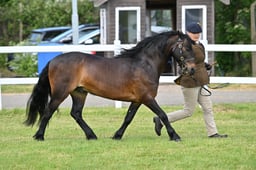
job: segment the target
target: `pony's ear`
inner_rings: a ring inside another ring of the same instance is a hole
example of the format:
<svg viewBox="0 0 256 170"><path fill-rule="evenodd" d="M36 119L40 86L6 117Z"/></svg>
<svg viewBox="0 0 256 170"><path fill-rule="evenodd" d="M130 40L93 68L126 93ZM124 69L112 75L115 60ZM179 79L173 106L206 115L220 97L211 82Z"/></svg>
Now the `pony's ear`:
<svg viewBox="0 0 256 170"><path fill-rule="evenodd" d="M185 35L181 30L178 30L177 32L179 37L179 41L181 41L181 39L184 39Z"/></svg>
<svg viewBox="0 0 256 170"><path fill-rule="evenodd" d="M181 31L183 30L179 30L177 31L179 36L180 34L181 36L185 34Z"/></svg>

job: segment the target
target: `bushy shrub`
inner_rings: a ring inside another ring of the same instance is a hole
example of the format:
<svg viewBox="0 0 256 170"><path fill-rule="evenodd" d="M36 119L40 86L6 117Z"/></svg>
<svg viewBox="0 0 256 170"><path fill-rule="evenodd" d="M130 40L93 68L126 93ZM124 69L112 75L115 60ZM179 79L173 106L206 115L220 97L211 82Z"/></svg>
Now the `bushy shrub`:
<svg viewBox="0 0 256 170"><path fill-rule="evenodd" d="M32 77L38 76L37 75L37 54L35 53L19 53L15 54L11 54L13 55L13 59L6 64L8 64L8 68L17 74L17 76ZM27 41L23 41L18 44L15 45L19 46L30 45ZM14 45L12 42L10 45Z"/></svg>
<svg viewBox="0 0 256 170"><path fill-rule="evenodd" d="M13 60L9 62L9 66L17 75L27 77L33 77L37 76L37 55L34 54L36 53L21 53L17 55L16 54Z"/></svg>

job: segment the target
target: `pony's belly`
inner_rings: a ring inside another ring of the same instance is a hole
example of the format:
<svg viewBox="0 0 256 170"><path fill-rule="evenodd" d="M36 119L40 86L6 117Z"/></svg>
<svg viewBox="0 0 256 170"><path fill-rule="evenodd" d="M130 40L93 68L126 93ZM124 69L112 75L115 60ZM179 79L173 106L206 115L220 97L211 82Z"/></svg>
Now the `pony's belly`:
<svg viewBox="0 0 256 170"><path fill-rule="evenodd" d="M107 90L109 91L104 90L100 90L96 91L93 90L88 92L91 93L91 94L105 98L111 99L113 100L128 101L139 102L138 98L133 94L132 93L128 93L123 91L115 90Z"/></svg>

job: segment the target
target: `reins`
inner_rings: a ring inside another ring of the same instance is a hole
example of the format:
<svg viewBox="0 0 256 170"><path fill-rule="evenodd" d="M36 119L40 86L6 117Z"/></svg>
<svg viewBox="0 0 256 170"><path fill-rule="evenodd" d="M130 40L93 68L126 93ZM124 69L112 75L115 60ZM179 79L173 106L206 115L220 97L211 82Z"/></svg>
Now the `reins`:
<svg viewBox="0 0 256 170"><path fill-rule="evenodd" d="M206 88L208 87L204 85L200 87L200 95L205 96L211 96L212 94L212 92ZM204 94L203 95L202 90L204 90L209 94Z"/></svg>
<svg viewBox="0 0 256 170"><path fill-rule="evenodd" d="M221 84L220 84L214 87L212 87L208 85L206 86L207 85L202 85L200 89L200 95L205 96L211 96L212 94L212 92L208 89L218 89L226 87L230 84L228 83L223 83ZM204 94L203 95L202 90L204 90L209 94ZM212 72L213 71L209 71L208 74L209 78L210 76ZM192 79L197 82L197 80L192 76L194 75L191 75Z"/></svg>

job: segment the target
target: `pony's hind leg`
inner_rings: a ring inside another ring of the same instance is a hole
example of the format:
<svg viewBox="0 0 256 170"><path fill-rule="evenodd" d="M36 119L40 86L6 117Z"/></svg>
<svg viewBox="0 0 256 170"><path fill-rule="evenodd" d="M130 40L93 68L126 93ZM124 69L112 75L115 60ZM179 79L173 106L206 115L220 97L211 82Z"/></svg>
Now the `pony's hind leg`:
<svg viewBox="0 0 256 170"><path fill-rule="evenodd" d="M126 129L133 119L137 111L141 104L139 103L131 103L128 110L123 123L121 126L116 132L112 138L118 140L120 140L122 137Z"/></svg>
<svg viewBox="0 0 256 170"><path fill-rule="evenodd" d="M85 100L88 93L81 88L77 88L76 90L71 93L71 97L73 102L71 111L71 115L76 121L80 127L81 127L85 134L87 139L89 140L93 139L97 139L97 137L93 131L87 124L83 119L82 116L82 108L83 110Z"/></svg>
<svg viewBox="0 0 256 170"><path fill-rule="evenodd" d="M56 100L55 100L52 98L49 103L46 107L44 111L44 113L40 122L39 128L35 135L34 136L33 135L34 139L43 141L44 139L45 129L54 112L56 111L61 102L62 101Z"/></svg>

